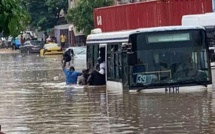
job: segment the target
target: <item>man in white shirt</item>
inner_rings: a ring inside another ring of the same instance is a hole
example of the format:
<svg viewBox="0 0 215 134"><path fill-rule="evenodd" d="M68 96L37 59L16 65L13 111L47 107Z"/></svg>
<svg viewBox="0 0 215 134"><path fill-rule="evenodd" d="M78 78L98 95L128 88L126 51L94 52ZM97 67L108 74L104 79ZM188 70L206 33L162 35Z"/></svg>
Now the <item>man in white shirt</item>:
<svg viewBox="0 0 215 134"><path fill-rule="evenodd" d="M103 75L105 74L105 64L104 60L101 64L100 62L100 66L99 73Z"/></svg>
<svg viewBox="0 0 215 134"><path fill-rule="evenodd" d="M98 61L99 67L99 73L103 75L105 74L105 61L102 61L102 58L100 56L97 61Z"/></svg>

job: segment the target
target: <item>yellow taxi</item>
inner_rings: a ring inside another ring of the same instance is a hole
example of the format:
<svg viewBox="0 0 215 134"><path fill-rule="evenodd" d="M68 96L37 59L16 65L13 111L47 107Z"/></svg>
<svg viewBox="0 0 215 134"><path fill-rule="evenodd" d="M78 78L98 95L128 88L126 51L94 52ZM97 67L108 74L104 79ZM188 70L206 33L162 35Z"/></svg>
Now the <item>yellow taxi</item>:
<svg viewBox="0 0 215 134"><path fill-rule="evenodd" d="M58 43L53 42L49 42L49 43L44 45L43 49L40 50L40 54L41 56L46 55L52 55L63 54L63 51L61 47Z"/></svg>

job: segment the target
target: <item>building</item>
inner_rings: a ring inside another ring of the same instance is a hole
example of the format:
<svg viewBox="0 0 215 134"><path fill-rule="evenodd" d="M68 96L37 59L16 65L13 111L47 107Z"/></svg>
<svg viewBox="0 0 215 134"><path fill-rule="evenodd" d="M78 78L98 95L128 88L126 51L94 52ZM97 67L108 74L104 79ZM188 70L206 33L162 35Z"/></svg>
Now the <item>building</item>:
<svg viewBox="0 0 215 134"><path fill-rule="evenodd" d="M70 42L68 43L71 44L72 46L83 45L84 45L86 40L86 36L81 32L83 31L77 31L74 25L73 24L69 24L68 31L69 35L68 33L68 38ZM77 5L79 1L80 0L68 0L68 6L71 10L71 8L75 8Z"/></svg>
<svg viewBox="0 0 215 134"><path fill-rule="evenodd" d="M67 46L73 46L84 45L85 43L86 37L82 32L78 32L73 24L69 23L71 24L67 24L59 25L55 26L54 29L55 37L57 38L57 42L60 43L60 37L63 33L64 34L67 36ZM79 0L68 0L68 7L71 8L75 8L77 5Z"/></svg>

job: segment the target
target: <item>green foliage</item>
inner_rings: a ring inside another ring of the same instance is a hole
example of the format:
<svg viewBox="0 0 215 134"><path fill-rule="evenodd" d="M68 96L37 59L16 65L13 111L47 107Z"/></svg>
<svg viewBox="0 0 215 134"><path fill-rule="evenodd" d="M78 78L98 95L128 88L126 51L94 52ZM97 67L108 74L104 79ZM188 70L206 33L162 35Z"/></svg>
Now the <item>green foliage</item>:
<svg viewBox="0 0 215 134"><path fill-rule="evenodd" d="M4 35L6 36L13 35L11 36L16 36L21 32L19 31L23 31L30 21L30 17L28 13L22 6L22 4L20 0L1 0L0 3L0 32L4 32Z"/></svg>
<svg viewBox="0 0 215 134"><path fill-rule="evenodd" d="M90 32L94 27L94 19L93 14L94 8L104 7L105 6L109 6L113 4L113 0L80 0L80 1L77 6L78 7L73 8L68 10L67 16L67 20L75 25L78 31L84 30L83 31L86 35L90 33Z"/></svg>
<svg viewBox="0 0 215 134"><path fill-rule="evenodd" d="M68 0L28 0L28 10L31 15L32 18L31 23L31 27L34 28L40 28L41 30L45 30L49 28L51 28L56 25L59 19L60 12L63 8L64 11L67 11L68 5Z"/></svg>

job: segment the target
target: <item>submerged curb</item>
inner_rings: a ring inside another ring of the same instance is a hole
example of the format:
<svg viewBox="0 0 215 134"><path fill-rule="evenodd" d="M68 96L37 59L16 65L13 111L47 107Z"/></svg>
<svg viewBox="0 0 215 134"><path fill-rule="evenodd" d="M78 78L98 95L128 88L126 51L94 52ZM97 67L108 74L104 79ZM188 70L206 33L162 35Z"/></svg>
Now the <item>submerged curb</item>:
<svg viewBox="0 0 215 134"><path fill-rule="evenodd" d="M15 53L19 53L19 51L10 49L0 49L0 54L6 54Z"/></svg>

